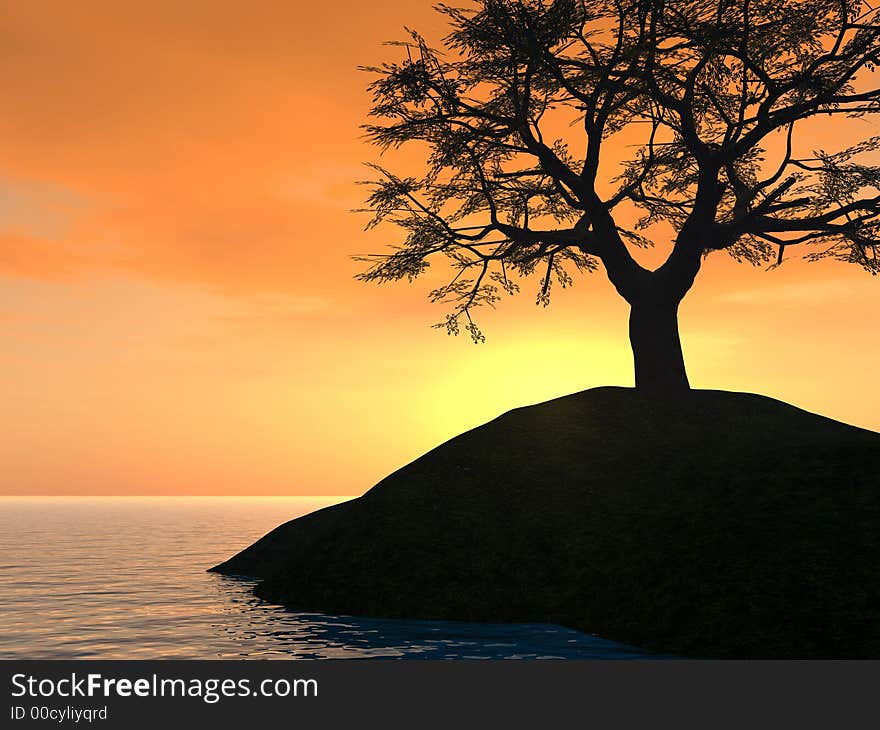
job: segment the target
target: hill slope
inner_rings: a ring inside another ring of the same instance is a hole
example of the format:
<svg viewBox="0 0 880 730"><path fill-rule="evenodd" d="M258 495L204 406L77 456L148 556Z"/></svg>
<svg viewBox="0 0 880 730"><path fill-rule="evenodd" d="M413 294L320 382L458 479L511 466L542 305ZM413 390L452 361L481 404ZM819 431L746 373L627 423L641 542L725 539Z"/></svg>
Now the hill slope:
<svg viewBox="0 0 880 730"><path fill-rule="evenodd" d="M542 621L559 623L625 643L686 656L739 657L880 657L880 435L809 413L763 396L698 390L676 400L651 397L628 388L599 388L513 411L445 443L384 479L363 497L289 521L212 571L261 577L256 595L301 610L372 616L493 621Z"/></svg>

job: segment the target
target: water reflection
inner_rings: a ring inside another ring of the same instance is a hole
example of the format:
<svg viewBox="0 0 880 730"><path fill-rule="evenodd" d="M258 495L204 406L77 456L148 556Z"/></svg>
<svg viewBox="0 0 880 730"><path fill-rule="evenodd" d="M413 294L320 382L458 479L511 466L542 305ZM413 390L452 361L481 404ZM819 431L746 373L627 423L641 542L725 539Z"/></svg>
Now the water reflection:
<svg viewBox="0 0 880 730"><path fill-rule="evenodd" d="M293 612L260 602L250 591L251 581L203 572L281 522L335 502L341 498L201 498L65 498L1 498L0 507L0 594L5 632L0 633L0 658L206 659L217 658L623 658L639 656L639 651L557 626L542 624L482 624L368 619Z"/></svg>
<svg viewBox="0 0 880 730"><path fill-rule="evenodd" d="M217 629L227 633L240 650L234 656L300 658L422 658L426 659L549 658L632 658L644 656L639 650L551 624L486 624L449 621L404 621L294 612L262 603L249 592L252 582L241 578L214 576L221 599L235 617L228 623L217 624Z"/></svg>

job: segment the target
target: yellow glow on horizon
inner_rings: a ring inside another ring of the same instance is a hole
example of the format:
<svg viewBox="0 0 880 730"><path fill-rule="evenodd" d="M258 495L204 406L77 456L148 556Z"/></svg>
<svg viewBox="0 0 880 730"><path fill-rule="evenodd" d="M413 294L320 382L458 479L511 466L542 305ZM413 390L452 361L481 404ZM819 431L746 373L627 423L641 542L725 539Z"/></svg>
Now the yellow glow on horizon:
<svg viewBox="0 0 880 730"><path fill-rule="evenodd" d="M537 280L521 281L522 294L476 315L488 341L479 347L428 328L447 311L424 300L431 281L377 287L354 281L351 255L379 251L400 238L391 227L364 233L365 217L348 211L363 204L362 163L380 158L360 137L368 108L367 77L354 68L394 57L380 42L402 36L404 23L439 39L444 29L430 5L391 0L368 4L228 3L127 3L89 1L9 4L5 25L17 42L6 48L0 76L5 102L0 118L0 396L0 494L355 495L437 444L513 408L601 385L633 385L626 307L601 272L578 278L570 291L555 290L548 310L534 306ZM880 409L871 379L880 353L880 282L855 268L832 262L809 265L793 260L770 272L735 264L722 255L711 256L681 308L681 331L691 383L697 387L755 391L861 426L880 430ZM843 128L820 119L800 143L810 148ZM847 134L876 133L863 119Z"/></svg>

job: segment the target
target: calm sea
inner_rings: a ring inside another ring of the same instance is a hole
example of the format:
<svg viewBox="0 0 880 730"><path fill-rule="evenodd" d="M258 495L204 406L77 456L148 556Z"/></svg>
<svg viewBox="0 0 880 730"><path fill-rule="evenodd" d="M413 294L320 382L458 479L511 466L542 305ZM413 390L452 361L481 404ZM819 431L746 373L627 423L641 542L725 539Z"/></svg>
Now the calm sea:
<svg viewBox="0 0 880 730"><path fill-rule="evenodd" d="M343 498L10 498L0 498L0 658L203 659L230 658L631 658L642 656L638 650L557 626L546 624L475 624L459 622L393 621L294 612L260 602L248 591L252 583L204 572L282 522L338 501Z"/></svg>

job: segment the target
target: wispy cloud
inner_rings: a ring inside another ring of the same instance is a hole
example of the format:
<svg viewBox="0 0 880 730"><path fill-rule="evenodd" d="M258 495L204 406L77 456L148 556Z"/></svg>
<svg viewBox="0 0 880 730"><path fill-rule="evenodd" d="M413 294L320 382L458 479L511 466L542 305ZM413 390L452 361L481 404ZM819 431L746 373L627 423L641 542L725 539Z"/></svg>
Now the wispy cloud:
<svg viewBox="0 0 880 730"><path fill-rule="evenodd" d="M350 254L361 249L363 220L347 212L364 194L353 182L364 175L358 163L374 154L359 136L368 104L365 76L354 69L380 51L379 44L398 24L399 8L380 7L363 14L357 24L338 24L336 4L305 5L255 0L244 14L234 5L203 2L143 4L86 0L75 5L54 4L52 14L24 2L4 10L4 27L9 30L0 77L5 99L0 118L0 236L5 240L0 258L0 275L45 278L113 268L163 282L193 283L214 291L251 296L263 292L316 291L322 285L351 286L350 277L334 279ZM410 13L412 21L434 14L427 5Z"/></svg>

